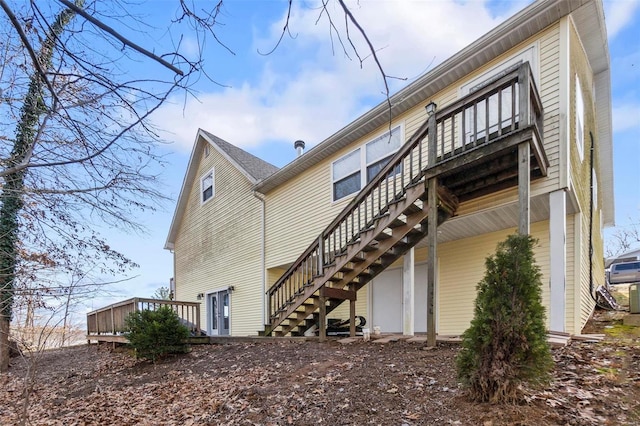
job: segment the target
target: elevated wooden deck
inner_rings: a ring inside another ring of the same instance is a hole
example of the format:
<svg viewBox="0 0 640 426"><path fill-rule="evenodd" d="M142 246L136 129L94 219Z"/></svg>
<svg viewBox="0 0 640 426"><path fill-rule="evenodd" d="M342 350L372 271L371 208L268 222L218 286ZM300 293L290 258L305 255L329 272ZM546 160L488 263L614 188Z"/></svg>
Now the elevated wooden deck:
<svg viewBox="0 0 640 426"><path fill-rule="evenodd" d="M355 334L355 296L358 290L422 240L426 240L429 248L428 271L428 323L430 343L436 344L433 300L437 227L456 213L459 202L511 187L518 187L519 210L518 219L520 233L529 234L530 181L547 175L548 161L542 144L543 114L542 104L528 63L523 63L493 81L455 102L440 109L433 103L427 104L427 119L368 184L364 187L272 286L267 293L269 323L265 325L265 335L302 335L312 327L316 326L322 339L326 336L326 314L346 300L350 302L351 335Z"/></svg>
<svg viewBox="0 0 640 426"><path fill-rule="evenodd" d="M125 320L130 313L143 310L155 310L163 306L168 306L178 315L182 323L188 327L191 332L192 336L191 340L195 342L199 339L202 333L200 326L200 303L194 302L188 302L142 298L133 298L92 311L87 314L87 341L122 343L127 343L127 339L123 334L126 330Z"/></svg>

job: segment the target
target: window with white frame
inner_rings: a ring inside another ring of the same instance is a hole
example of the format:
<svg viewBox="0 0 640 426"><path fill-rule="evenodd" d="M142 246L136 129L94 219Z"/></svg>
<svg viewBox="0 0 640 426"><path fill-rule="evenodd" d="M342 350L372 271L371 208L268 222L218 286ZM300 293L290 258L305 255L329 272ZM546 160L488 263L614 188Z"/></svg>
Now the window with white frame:
<svg viewBox="0 0 640 426"><path fill-rule="evenodd" d="M214 170L213 168L202 177L201 178L200 182L201 204L206 202L213 197L215 193L214 188Z"/></svg>
<svg viewBox="0 0 640 426"><path fill-rule="evenodd" d="M388 162L396 151L402 146L402 126L397 126L389 132L386 132L332 163L332 174L333 200L336 201L358 192L362 188L380 172Z"/></svg>
<svg viewBox="0 0 640 426"><path fill-rule="evenodd" d="M584 103L580 80L576 73L575 82L576 101L575 108L576 108L575 113L576 142L579 155L581 162L584 157Z"/></svg>

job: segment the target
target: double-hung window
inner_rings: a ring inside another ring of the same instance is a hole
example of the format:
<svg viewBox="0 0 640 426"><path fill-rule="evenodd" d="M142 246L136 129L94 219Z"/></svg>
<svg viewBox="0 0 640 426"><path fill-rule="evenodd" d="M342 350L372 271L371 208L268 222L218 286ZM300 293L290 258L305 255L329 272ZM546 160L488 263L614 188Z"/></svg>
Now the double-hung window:
<svg viewBox="0 0 640 426"><path fill-rule="evenodd" d="M205 203L214 196L214 169L212 169L205 174L205 175L201 177L200 183L201 197L201 203Z"/></svg>
<svg viewBox="0 0 640 426"><path fill-rule="evenodd" d="M394 154L402 145L402 130L401 126L397 126L390 131L388 131L335 161L332 166L333 200L336 201L358 192L382 170Z"/></svg>
<svg viewBox="0 0 640 426"><path fill-rule="evenodd" d="M333 199L337 200L359 191L361 188L361 149L359 148L346 155L333 163Z"/></svg>
<svg viewBox="0 0 640 426"><path fill-rule="evenodd" d="M380 172L389 161L393 155L402 145L400 126L399 126L391 130L391 133L387 132L383 135L366 144L366 181L369 182Z"/></svg>

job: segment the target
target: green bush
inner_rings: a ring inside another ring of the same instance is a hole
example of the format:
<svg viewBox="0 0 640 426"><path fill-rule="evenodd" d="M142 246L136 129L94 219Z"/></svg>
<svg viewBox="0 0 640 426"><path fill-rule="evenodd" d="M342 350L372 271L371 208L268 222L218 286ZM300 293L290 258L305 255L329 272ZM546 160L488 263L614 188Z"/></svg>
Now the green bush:
<svg viewBox="0 0 640 426"><path fill-rule="evenodd" d="M486 259L486 272L482 281L478 284L474 318L469 329L463 335L462 349L456 358L458 378L468 388L471 399L484 402L514 402L518 400L520 383L526 382L532 385L548 382L550 370L553 364L547 340L545 322L545 310L541 302L541 274L533 256L533 247L536 242L531 236L511 235L503 242L499 243L495 254Z"/></svg>
<svg viewBox="0 0 640 426"><path fill-rule="evenodd" d="M154 311L150 310L144 310L131 313L126 319L126 325L128 330L125 334L129 341L131 346L136 350L136 356L142 358L149 359L155 362L158 358L171 353L186 353L189 348L188 343L189 331L187 327L181 324L178 316L172 309L167 306L163 306Z"/></svg>

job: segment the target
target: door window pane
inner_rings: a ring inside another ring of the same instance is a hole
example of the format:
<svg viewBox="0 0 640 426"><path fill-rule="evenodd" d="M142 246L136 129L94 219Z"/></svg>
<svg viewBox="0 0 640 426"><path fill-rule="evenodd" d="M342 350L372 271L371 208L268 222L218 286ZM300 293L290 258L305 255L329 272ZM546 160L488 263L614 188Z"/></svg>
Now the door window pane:
<svg viewBox="0 0 640 426"><path fill-rule="evenodd" d="M211 318L212 322L212 329L217 331L218 327L218 304L217 295L212 295L211 298L211 310L212 314Z"/></svg>
<svg viewBox="0 0 640 426"><path fill-rule="evenodd" d="M223 303L223 326L224 330L228 330L229 328L229 296L228 292L225 292L222 297Z"/></svg>

